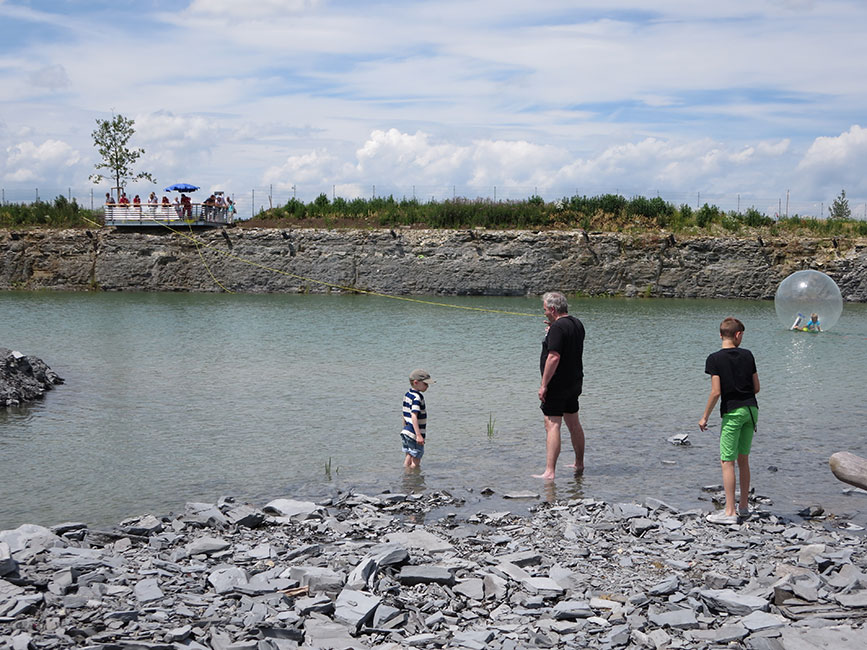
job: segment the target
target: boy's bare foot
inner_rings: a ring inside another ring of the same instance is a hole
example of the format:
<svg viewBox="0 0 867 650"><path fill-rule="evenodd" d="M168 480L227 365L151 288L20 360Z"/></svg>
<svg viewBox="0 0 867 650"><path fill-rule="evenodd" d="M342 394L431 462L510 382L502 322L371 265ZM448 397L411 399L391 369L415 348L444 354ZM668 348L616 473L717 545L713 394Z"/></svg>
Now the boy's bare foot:
<svg viewBox="0 0 867 650"><path fill-rule="evenodd" d="M580 474L583 473L584 469L584 465L572 464L568 465L568 467L574 470L576 474Z"/></svg>
<svg viewBox="0 0 867 650"><path fill-rule="evenodd" d="M554 480L555 476L553 473L552 473L544 472L546 473L536 475L532 475L533 478L540 478L546 480Z"/></svg>

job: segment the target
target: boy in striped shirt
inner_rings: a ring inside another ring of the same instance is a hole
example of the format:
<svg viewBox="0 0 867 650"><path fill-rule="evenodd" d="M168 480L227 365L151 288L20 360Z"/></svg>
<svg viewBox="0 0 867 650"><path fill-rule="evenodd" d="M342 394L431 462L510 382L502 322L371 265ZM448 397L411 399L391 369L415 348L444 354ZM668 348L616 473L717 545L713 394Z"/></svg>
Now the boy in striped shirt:
<svg viewBox="0 0 867 650"><path fill-rule="evenodd" d="M404 396L403 405L403 418L404 424L401 434L402 447L405 454L404 468L418 469L424 452L427 419L425 402L423 394L433 382L428 372L417 368L411 372L409 377L411 388Z"/></svg>

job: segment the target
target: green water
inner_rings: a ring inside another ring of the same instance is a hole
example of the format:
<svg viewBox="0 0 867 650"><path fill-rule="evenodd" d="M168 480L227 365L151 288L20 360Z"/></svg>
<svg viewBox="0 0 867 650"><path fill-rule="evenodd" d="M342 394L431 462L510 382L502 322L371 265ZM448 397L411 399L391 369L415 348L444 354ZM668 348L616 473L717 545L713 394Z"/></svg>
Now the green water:
<svg viewBox="0 0 867 650"><path fill-rule="evenodd" d="M772 302L693 300L574 299L569 307L586 325L585 382L580 414L587 434L587 469L582 479L571 477L565 467L570 447L564 434L564 462L553 486L530 477L544 466L544 432L537 399L539 350L544 328L537 298L436 298L453 305L536 313L532 316L503 315L364 296L47 293L0 293L0 345L41 357L67 381L38 404L0 412L0 528L75 520L108 525L135 514L179 512L186 501L212 501L229 494L259 505L278 496L317 497L352 487L367 492L447 489L468 499L467 509L523 507L498 498L508 491L536 491L544 498L592 497L618 501L656 497L681 507L711 507L700 487L720 483L717 413L711 420L714 429L702 434L697 426L709 389L703 359L719 345L717 326L722 317L735 314L747 324L744 343L756 356L761 382L759 427L751 457L755 490L774 499L773 510L785 515L816 502L835 512L867 512L867 494L848 494L827 468L828 456L843 449L867 457L864 387L867 340L867 305L847 305L836 329L816 337L787 332L777 321ZM399 445L400 407L410 369L424 366L438 382L428 391L429 435L421 476L404 476ZM665 438L688 431L692 446L674 447ZM485 486L494 489L494 498L478 495ZM495 422L492 438L486 428L491 417Z"/></svg>

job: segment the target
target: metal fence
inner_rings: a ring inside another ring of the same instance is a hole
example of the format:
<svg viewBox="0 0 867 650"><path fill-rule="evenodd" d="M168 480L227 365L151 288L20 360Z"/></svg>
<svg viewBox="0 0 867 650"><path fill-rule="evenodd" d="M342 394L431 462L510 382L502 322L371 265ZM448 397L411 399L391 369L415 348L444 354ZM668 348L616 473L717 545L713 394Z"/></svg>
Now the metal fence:
<svg viewBox="0 0 867 650"><path fill-rule="evenodd" d="M234 192L230 190L225 193L235 201L238 219L249 219L270 208L284 205L292 199L309 202L324 194L330 202L339 197L349 200L356 198L382 198L391 196L398 200L414 199L420 202L442 201L460 198L472 200L507 201L521 201L537 195L548 202L573 196L596 196L615 194L630 198L638 196L658 197L678 207L685 204L695 209L705 204L714 205L724 211L743 212L751 208L771 217L801 216L826 218L834 196L822 201L799 200L789 190L778 196L756 196L749 194L720 194L700 191L684 192L618 187L580 187L555 189L524 186L411 185L375 184L360 189L357 184L347 185L294 185L288 189L265 186ZM105 187L91 187L41 188L0 188L0 204L18 203L25 204L41 200L51 202L60 195L75 201L84 208L99 209L104 204ZM867 202L849 200L853 218L867 219ZM143 200L155 188L146 186L138 192ZM128 196L135 195L137 188L132 185L127 192ZM198 194L203 198L207 192L200 190Z"/></svg>

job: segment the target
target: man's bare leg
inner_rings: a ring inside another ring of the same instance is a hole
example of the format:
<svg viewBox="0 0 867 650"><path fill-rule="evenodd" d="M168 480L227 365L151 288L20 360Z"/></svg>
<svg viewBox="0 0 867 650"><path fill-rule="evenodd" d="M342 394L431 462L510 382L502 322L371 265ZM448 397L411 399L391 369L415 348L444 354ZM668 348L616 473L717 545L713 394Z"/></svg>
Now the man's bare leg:
<svg viewBox="0 0 867 650"><path fill-rule="evenodd" d="M585 435L581 425L578 412L573 413L568 413L564 414L563 418L569 430L573 448L575 453L575 462L570 467L575 469L576 473L583 472L584 468Z"/></svg>
<svg viewBox="0 0 867 650"><path fill-rule="evenodd" d="M543 417L546 430L546 468L544 474L533 475L534 478L542 478L548 480L553 480L555 476L555 471L556 465L561 449L561 430L562 416L546 416Z"/></svg>

